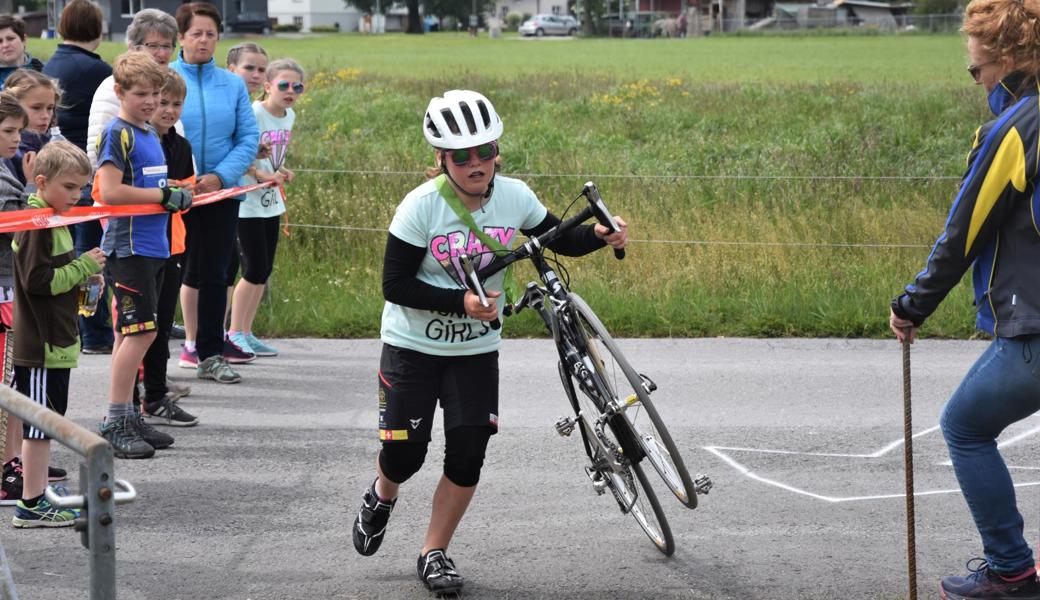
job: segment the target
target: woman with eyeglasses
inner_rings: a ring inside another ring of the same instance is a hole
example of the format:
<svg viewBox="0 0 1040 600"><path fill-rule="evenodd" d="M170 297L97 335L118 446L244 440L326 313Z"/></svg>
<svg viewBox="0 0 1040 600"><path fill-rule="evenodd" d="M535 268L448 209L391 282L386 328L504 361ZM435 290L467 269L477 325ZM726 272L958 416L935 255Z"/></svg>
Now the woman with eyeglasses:
<svg viewBox="0 0 1040 600"><path fill-rule="evenodd" d="M481 267L492 261L491 246L513 247L520 235L540 235L559 223L524 182L498 175L499 140L504 124L489 100L475 91L453 90L431 100L421 125L426 139L433 147L436 167L428 174L433 178L409 193L400 204L389 227L383 269L382 354L378 372L379 436L381 447L376 460L374 482L366 489L351 533L356 550L365 557L374 554L380 546L401 485L419 470L426 456L436 405L441 402L446 443L442 475L434 493L432 511L417 563L417 578L432 592L460 590L464 581L445 551L476 490L489 438L498 430L498 350L501 344L500 330L489 325L501 315L500 297L505 283L502 271L487 281L488 307L463 282L459 254L470 254ZM608 245L621 249L627 242L627 226L620 218L621 231L612 235L601 225L577 226L551 247L555 252L570 256L581 256Z"/></svg>
<svg viewBox="0 0 1040 600"><path fill-rule="evenodd" d="M944 408L940 422L957 479L982 540L984 557L968 561L969 575L945 578L941 583L942 598L1040 599L1040 587L1031 550L1023 534L1023 517L1018 509L1012 479L995 442L1002 430L1040 410L1040 193L1037 186L1040 134L1040 107L1037 100L1040 59L1040 0L973 0L966 8L962 30L967 36L968 72L977 84L985 89L994 118L976 130L967 168L944 228L916 279L891 303L890 328L899 340L914 341L918 329L968 270L972 267L978 328L994 336L994 341L971 368Z"/></svg>
<svg viewBox="0 0 1040 600"><path fill-rule="evenodd" d="M195 187L195 193L202 194L237 186L257 155L259 131L245 83L240 77L216 65L214 55L221 25L221 16L215 6L207 2L193 2L179 6L176 12L181 50L180 57L170 66L181 74L188 88L182 115L187 137L191 143L199 175ZM184 350L194 350L197 377L223 383L238 383L242 378L229 366L225 353L245 363L256 355L246 355L225 341L223 324L227 299L226 275L237 231L239 202L227 200L192 209L186 216L187 244L184 284L198 290L196 347Z"/></svg>
<svg viewBox="0 0 1040 600"><path fill-rule="evenodd" d="M278 351L255 336L251 329L268 279L272 273L279 234L279 217L286 212L283 194L285 184L294 180L294 173L284 165L290 144L295 117L293 106L305 90L304 71L300 65L291 59L280 59L271 63L266 73L266 80L263 84L264 98L253 103L253 108L260 130L260 143L268 148L267 156L257 159L247 172L243 183L275 181L277 186L249 192L239 208L238 237L242 270L242 275L235 287L231 312L231 322L228 334L229 340L245 352L261 357L277 357Z"/></svg>
<svg viewBox="0 0 1040 600"><path fill-rule="evenodd" d="M126 42L129 50L145 52L159 64L166 65L173 54L177 31L176 22L171 15L157 9L145 9L136 13L126 32ZM120 105L116 95L114 78L109 74L96 88L90 101L87 122L85 149L93 167L97 169L97 139L119 113ZM93 317L80 319L83 350L85 354L111 354L114 339L110 321L110 311L97 311ZM78 224L75 229L75 249L78 254L100 245L102 227L97 221ZM87 195L99 198L89 185L83 192ZM184 135L183 127L179 121L175 126L178 133ZM158 392L160 396L172 390L168 389ZM69 10L71 4L64 9ZM185 391L179 387L177 391Z"/></svg>

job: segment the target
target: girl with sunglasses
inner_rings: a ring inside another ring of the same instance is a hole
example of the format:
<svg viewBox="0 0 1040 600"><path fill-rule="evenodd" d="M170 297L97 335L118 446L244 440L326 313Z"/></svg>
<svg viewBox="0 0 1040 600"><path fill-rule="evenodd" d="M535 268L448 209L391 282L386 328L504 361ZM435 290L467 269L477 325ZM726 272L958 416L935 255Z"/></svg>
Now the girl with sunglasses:
<svg viewBox="0 0 1040 600"><path fill-rule="evenodd" d="M273 61L268 67L264 84L264 98L253 103L253 109L260 131L260 142L269 148L269 156L255 161L245 177L245 183L275 181L279 185L249 192L239 208L238 234L242 272L233 294L229 340L245 352L261 356L277 356L277 350L257 338L252 331L252 325L262 297L266 283L272 272L279 232L279 218L286 210L284 203L284 185L293 180L295 174L284 165L295 119L293 106L305 89L303 69L291 58Z"/></svg>
<svg viewBox="0 0 1040 600"><path fill-rule="evenodd" d="M891 304L890 326L897 339L913 341L919 328L968 270L972 267L977 311L976 327L995 337L992 343L972 367L946 405L939 420L954 470L982 543L983 557L970 560L967 576L946 577L940 584L942 599L1040 599L1040 588L1032 552L1023 534L1024 520L1017 506L1013 481L996 445L996 437L1007 427L1040 411L1040 231L1040 193L1037 188L1040 135L1040 53L1040 0L974 0L966 7L962 31L967 35L968 73L986 91L990 108L996 117L976 130L967 169L942 232L917 277Z"/></svg>
<svg viewBox="0 0 1040 600"><path fill-rule="evenodd" d="M493 247L513 247L520 236L539 235L559 223L524 182L498 175L498 142L504 127L489 99L474 91L453 90L431 100L423 121L424 138L434 147L434 177L408 194L398 207L389 228L383 267L383 290L386 301L382 315L381 338L384 344L378 373L379 433L381 448L376 458L374 482L366 489L351 533L356 550L367 557L379 549L401 485L421 468L427 452L436 405L440 402L443 412L445 447L443 474L434 493L431 517L417 561L417 577L432 592L460 590L464 581L445 551L475 492L490 437L498 430L498 350L501 344L500 331L489 324L500 316L504 274L500 272L487 282L489 306L463 284L459 255L468 253L479 267L491 263ZM611 235L600 225L578 226L551 248L567 256L581 256L608 245L621 249L627 243L627 226L618 218L621 231Z"/></svg>

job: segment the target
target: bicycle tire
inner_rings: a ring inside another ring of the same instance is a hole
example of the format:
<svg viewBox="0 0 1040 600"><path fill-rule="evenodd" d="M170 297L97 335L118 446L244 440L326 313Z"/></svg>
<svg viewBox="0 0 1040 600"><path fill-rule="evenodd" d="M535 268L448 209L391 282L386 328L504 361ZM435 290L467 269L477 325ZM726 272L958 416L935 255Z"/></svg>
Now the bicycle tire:
<svg viewBox="0 0 1040 600"><path fill-rule="evenodd" d="M680 453L643 385L643 379L633 368L596 314L580 296L572 292L569 297L578 319L579 330L584 336L601 379L610 389L618 406L629 405L622 413L634 431L636 439L646 457L676 498L686 507L692 509L697 507L697 497L694 485ZM625 392L622 399L621 391Z"/></svg>
<svg viewBox="0 0 1040 600"><path fill-rule="evenodd" d="M668 557L674 553L674 541L669 524L657 497L639 464L624 459L623 473L619 474L610 468L596 469L606 476L606 482L623 513L631 514L657 549ZM561 366L560 373L566 392L576 411L587 419L584 423L589 423L602 415L602 411L593 398L576 386L572 375ZM595 468L598 459L611 460L611 458L597 456L602 448L585 440L585 449ZM613 424L608 424L603 431L605 435L609 434L611 443L623 448ZM596 432L586 430L583 423L581 432L583 440L588 436L594 436ZM637 485L643 490L634 489Z"/></svg>

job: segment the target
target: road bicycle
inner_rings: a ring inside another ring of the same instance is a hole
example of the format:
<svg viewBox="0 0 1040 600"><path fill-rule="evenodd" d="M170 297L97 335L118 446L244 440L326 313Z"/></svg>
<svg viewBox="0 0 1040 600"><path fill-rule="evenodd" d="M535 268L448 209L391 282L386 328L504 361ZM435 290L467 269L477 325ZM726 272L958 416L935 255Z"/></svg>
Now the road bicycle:
<svg viewBox="0 0 1040 600"><path fill-rule="evenodd" d="M556 431L565 438L578 428L590 463L585 469L597 494L611 492L623 513L631 514L659 550L666 555L674 553L674 541L666 517L642 466L648 462L682 504L691 509L697 507L697 496L707 494L713 485L706 474L691 479L683 460L650 397L657 387L653 380L632 367L604 325L585 301L569 289L569 276L562 264L544 254L544 250L569 229L593 217L611 231L619 231L617 223L605 205L595 185L589 181L581 192L589 204L578 213L541 235L529 239L514 250L498 254L487 266L476 271L469 257L460 257L468 285L486 303L482 281L519 260L529 259L535 267L541 281L528 283L521 298L503 310L507 317L529 308L539 313L555 344L559 354L558 370L574 415L560 418L555 424ZM614 249L618 259L624 258L624 250ZM561 280L553 266L564 275Z"/></svg>

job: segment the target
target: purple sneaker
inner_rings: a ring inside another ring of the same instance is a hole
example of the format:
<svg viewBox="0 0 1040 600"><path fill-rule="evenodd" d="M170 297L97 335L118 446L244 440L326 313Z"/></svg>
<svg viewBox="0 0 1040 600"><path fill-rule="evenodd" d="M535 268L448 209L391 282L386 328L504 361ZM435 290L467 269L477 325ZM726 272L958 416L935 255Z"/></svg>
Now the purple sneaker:
<svg viewBox="0 0 1040 600"><path fill-rule="evenodd" d="M966 566L970 573L965 577L957 576L947 577L941 582L940 591L942 600L1040 600L1040 582L1037 577L1036 569L1032 567L1025 571L1016 575L1002 575L990 569L988 564L982 557L969 560Z"/></svg>
<svg viewBox="0 0 1040 600"><path fill-rule="evenodd" d="M179 364L180 368L191 369L196 369L198 365L198 356L197 351L193 350L190 353L182 343L182 352L179 359Z"/></svg>

